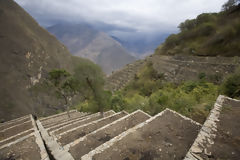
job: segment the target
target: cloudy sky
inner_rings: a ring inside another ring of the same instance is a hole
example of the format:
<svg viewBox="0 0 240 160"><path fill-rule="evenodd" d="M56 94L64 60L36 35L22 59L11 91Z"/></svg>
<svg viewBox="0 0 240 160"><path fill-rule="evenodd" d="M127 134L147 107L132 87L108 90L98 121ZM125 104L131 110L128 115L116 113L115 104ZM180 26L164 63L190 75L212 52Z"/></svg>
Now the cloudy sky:
<svg viewBox="0 0 240 160"><path fill-rule="evenodd" d="M139 32L176 32L178 24L186 19L194 18L199 14L205 12L219 12L223 3L227 0L16 0L19 4L31 14L41 25L46 26L52 25L60 21L81 22L79 21L96 22L100 22L120 27L132 29Z"/></svg>

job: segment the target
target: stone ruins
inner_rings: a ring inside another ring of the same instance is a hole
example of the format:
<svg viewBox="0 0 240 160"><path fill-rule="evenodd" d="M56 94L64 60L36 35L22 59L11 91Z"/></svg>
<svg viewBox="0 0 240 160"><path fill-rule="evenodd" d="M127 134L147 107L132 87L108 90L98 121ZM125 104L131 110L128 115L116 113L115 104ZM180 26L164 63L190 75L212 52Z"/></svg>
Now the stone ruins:
<svg viewBox="0 0 240 160"><path fill-rule="evenodd" d="M202 125L174 111L167 109L154 116L151 116L140 110L130 113L124 111L116 113L112 110L105 112L103 118L100 113L91 114L79 112L75 110L70 111L70 119L66 112L35 120L32 115L28 115L0 124L0 160L97 160L156 160L160 159L165 160L181 159L188 160L206 160L223 159L240 160L240 101L220 95L217 100L205 123Z"/></svg>

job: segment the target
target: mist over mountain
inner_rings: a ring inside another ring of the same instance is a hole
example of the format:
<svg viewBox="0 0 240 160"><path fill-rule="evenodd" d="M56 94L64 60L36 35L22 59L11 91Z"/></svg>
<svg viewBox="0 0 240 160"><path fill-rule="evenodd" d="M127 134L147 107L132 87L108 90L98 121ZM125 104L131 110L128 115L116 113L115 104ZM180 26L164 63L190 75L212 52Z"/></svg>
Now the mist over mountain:
<svg viewBox="0 0 240 160"><path fill-rule="evenodd" d="M226 0L214 0L210 1L204 0L195 0L183 1L180 3L173 1L164 1L164 2L156 0L151 1L137 0L124 0L116 2L110 0L102 1L88 0L90 1L76 0L63 1L61 0L54 0L50 1L46 0L41 0L41 2L34 0L19 0L18 3L24 8L45 28L60 23L76 23L74 24L83 23L89 24L94 28L105 33L109 36L113 36L126 50L137 57L151 53L156 49L158 45L162 43L169 34L178 32L178 24L186 19L190 19L194 18L199 14L203 12L215 12L221 10L221 5Z"/></svg>
<svg viewBox="0 0 240 160"><path fill-rule="evenodd" d="M68 22L61 21L57 24L46 28L47 30L52 33L63 43L68 47L72 54L82 57L88 58L97 63L97 59L92 56L94 55L86 55L92 53L79 53L79 51L83 49L88 44L101 32L102 36L109 36L115 41L119 42L125 50L124 52L128 51L127 52L138 59L140 59L154 53L154 51L165 39L170 33L166 32L167 33L151 32L139 32L131 28L118 26L104 23L100 22L94 22L90 23L86 22L82 22L77 24ZM118 67L114 67L113 70L118 69ZM76 40L77 36L81 39ZM102 64L98 64L105 68Z"/></svg>
<svg viewBox="0 0 240 160"><path fill-rule="evenodd" d="M119 69L125 65L134 61L135 57L131 56L126 49L124 49L120 43L116 41L105 33L100 31L88 24L61 23L47 28L48 31L53 34L63 43L67 46L72 54L81 57L87 58L100 65L105 73L109 74L113 71Z"/></svg>
<svg viewBox="0 0 240 160"><path fill-rule="evenodd" d="M167 33L153 35L149 34L139 33L131 33L134 35L130 37L132 38L125 37L121 37L113 36L111 37L113 38L120 43L133 55L138 58L143 58L149 55L154 53L154 51L159 45L159 44L163 43L165 39L169 34Z"/></svg>
<svg viewBox="0 0 240 160"><path fill-rule="evenodd" d="M164 41L172 32L167 31L161 32L157 31L153 31L149 32L150 31L141 32L133 28L129 27L124 27L111 24L109 24L101 22L81 22L81 24L89 27L96 30L101 31L105 33L121 44L130 54L137 58L137 59L146 57L148 55L153 54L155 49L159 46L159 44L163 43Z"/></svg>

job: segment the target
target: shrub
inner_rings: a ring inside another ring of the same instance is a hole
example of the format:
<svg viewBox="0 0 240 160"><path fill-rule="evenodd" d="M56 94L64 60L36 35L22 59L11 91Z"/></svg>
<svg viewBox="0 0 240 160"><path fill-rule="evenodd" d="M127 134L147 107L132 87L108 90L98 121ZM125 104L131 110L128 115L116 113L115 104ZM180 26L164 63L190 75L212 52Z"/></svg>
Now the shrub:
<svg viewBox="0 0 240 160"><path fill-rule="evenodd" d="M217 73L209 76L210 81L214 83L215 84L220 84L221 80L222 82L223 76L221 73Z"/></svg>
<svg viewBox="0 0 240 160"><path fill-rule="evenodd" d="M238 73L235 73L226 78L222 85L222 93L230 97L240 97L240 72L236 72Z"/></svg>
<svg viewBox="0 0 240 160"><path fill-rule="evenodd" d="M215 33L216 31L216 26L212 23L205 23L201 25L198 30L198 35L201 36L208 36Z"/></svg>
<svg viewBox="0 0 240 160"><path fill-rule="evenodd" d="M198 25L208 22L214 21L216 18L217 17L213 14L208 13L204 13L199 15L198 14L196 21L197 25Z"/></svg>
<svg viewBox="0 0 240 160"><path fill-rule="evenodd" d="M124 98L120 93L116 93L116 94L112 96L111 103L111 109L112 109L117 112L124 110L127 104L126 100Z"/></svg>
<svg viewBox="0 0 240 160"><path fill-rule="evenodd" d="M181 31L187 31L193 29L196 25L196 19L191 19L193 20L186 20L185 22L179 23L181 24L177 27L180 28Z"/></svg>
<svg viewBox="0 0 240 160"><path fill-rule="evenodd" d="M164 49L172 48L173 47L179 44L179 39L178 35L174 34L172 34L166 39L165 44L163 48Z"/></svg>
<svg viewBox="0 0 240 160"><path fill-rule="evenodd" d="M149 106L148 100L147 96L146 98L138 94L135 94L131 97L126 97L126 99L125 99L127 103L127 105L126 110L130 112L134 111L138 109L140 109L145 111L148 106Z"/></svg>
<svg viewBox="0 0 240 160"><path fill-rule="evenodd" d="M193 92L192 91L193 89L197 87L198 84L196 82L190 81L186 81L188 82L185 82L182 86L183 91L187 93Z"/></svg>
<svg viewBox="0 0 240 160"><path fill-rule="evenodd" d="M200 72L202 73L199 73L198 77L201 81L202 80L206 78L206 74L204 72Z"/></svg>

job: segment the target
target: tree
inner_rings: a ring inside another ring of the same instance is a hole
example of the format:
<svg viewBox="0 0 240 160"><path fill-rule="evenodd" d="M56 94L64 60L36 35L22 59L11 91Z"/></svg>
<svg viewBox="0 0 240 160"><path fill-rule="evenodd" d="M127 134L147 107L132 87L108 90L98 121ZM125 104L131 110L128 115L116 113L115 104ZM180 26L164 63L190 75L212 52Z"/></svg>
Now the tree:
<svg viewBox="0 0 240 160"><path fill-rule="evenodd" d="M177 27L182 31L188 31L192 29L196 26L196 19L192 19L192 20L187 19L185 22L179 23L181 24Z"/></svg>
<svg viewBox="0 0 240 160"><path fill-rule="evenodd" d="M80 63L82 64L78 64L78 65L75 69L74 77L80 82L82 87L85 88L85 94L89 94L88 90L90 90L92 95L93 95L94 99L98 106L98 110L101 114L102 118L104 109L108 104L107 95L108 95L104 90L104 81L103 76L104 76L100 68L96 65L88 63Z"/></svg>
<svg viewBox="0 0 240 160"><path fill-rule="evenodd" d="M48 73L48 77L47 77L46 81L48 85L52 86L54 89L58 97L62 97L65 102L65 106L67 110L68 117L70 117L69 110L70 104L72 100L73 97L79 93L78 91L79 89L79 83L70 73L63 69L54 69Z"/></svg>
<svg viewBox="0 0 240 160"><path fill-rule="evenodd" d="M240 3L240 0L229 0L222 6L222 10L225 11L232 9L232 8Z"/></svg>

